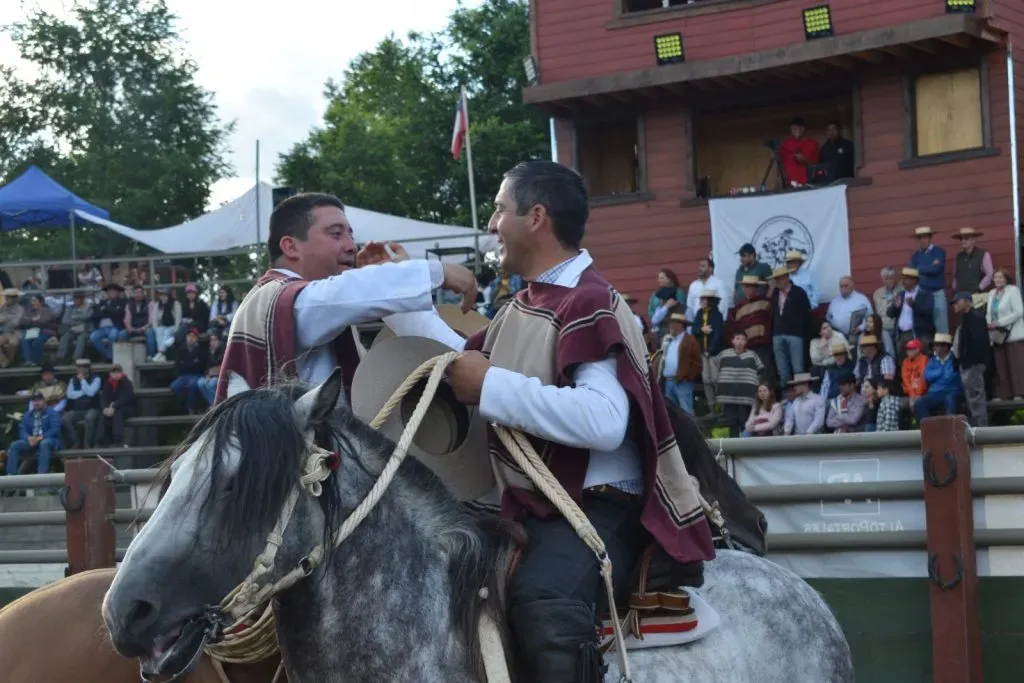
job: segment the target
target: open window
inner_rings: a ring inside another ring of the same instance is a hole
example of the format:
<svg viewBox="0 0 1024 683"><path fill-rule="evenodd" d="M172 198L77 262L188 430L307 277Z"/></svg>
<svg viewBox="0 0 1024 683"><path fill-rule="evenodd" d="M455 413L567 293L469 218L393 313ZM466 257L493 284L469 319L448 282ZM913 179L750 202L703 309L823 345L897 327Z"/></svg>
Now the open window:
<svg viewBox="0 0 1024 683"><path fill-rule="evenodd" d="M722 0L619 0L622 5L622 9L623 13L641 12L672 7L683 6L698 3L696 2L718 1Z"/></svg>
<svg viewBox="0 0 1024 683"><path fill-rule="evenodd" d="M797 116L806 122L806 136L821 145L826 142L826 130L830 122L838 122L840 137L852 145L844 148L843 154L855 156L858 139L854 129L853 102L852 92L825 99L735 110L693 113L693 170L698 197L726 196L751 189L773 191L783 189L774 149L790 134L790 122ZM848 172L830 171L830 175L810 180L816 184L826 184L842 177L851 177L856 171L856 159L851 159L846 167Z"/></svg>
<svg viewBox="0 0 1024 683"><path fill-rule="evenodd" d="M977 65L966 68L918 75L910 79L908 98L913 106L910 119L911 157L921 157L949 154L981 149L987 146L987 134L984 78L982 67Z"/></svg>
<svg viewBox="0 0 1024 683"><path fill-rule="evenodd" d="M644 179L644 152L642 119L633 117L613 120L577 122L576 129L577 168L584 178L592 198L639 194L646 191Z"/></svg>

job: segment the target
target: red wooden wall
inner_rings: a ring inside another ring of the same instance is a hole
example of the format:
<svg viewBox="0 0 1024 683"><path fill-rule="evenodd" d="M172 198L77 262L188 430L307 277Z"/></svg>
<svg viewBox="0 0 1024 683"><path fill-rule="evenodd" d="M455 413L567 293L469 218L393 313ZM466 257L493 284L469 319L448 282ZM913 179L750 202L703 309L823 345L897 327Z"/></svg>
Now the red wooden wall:
<svg viewBox="0 0 1024 683"><path fill-rule="evenodd" d="M783 47L805 41L801 10L819 3L808 0L779 0L751 6L740 1L734 9L723 3L720 11L695 15L684 10L677 13L666 12L664 21L621 27L610 27L614 0L532 0L535 53L540 69L542 83L548 83L654 67L653 35L677 31L683 34L687 61L700 61ZM836 33L844 34L895 25L944 14L944 0L829 0ZM1016 0L1002 0L1008 3L1023 4Z"/></svg>
<svg viewBox="0 0 1024 683"><path fill-rule="evenodd" d="M988 0L992 24L996 27L1007 31L1013 48L1013 60L1015 64L1015 81L1018 153L1018 162L1020 170L1024 174L1024 3L1019 0ZM1020 178L1022 185L1017 188L1024 205L1024 178Z"/></svg>
<svg viewBox="0 0 1024 683"><path fill-rule="evenodd" d="M852 271L860 290L870 294L880 283L879 270L884 266L903 267L916 245L910 236L915 226L930 225L939 232L937 242L952 256L958 247L951 234L961 226L971 226L986 232L978 244L993 253L994 264L1014 269L1014 243L1005 52L993 52L988 62L993 145L1003 151L997 156L905 170L898 169L904 150L903 78L898 74L867 76L860 82L864 165L857 175L873 179L871 185L848 187ZM620 289L644 300L653 289L658 268L672 267L686 284L695 276L697 261L711 250L708 206L680 207L681 199L693 197L685 185L690 166L686 154L683 115L679 107L651 111L646 118L647 178L654 201L593 208L584 246L590 249L603 273ZM560 120L556 127L560 161L572 165L573 123ZM718 273L727 280L733 273ZM952 257L949 261L951 283Z"/></svg>

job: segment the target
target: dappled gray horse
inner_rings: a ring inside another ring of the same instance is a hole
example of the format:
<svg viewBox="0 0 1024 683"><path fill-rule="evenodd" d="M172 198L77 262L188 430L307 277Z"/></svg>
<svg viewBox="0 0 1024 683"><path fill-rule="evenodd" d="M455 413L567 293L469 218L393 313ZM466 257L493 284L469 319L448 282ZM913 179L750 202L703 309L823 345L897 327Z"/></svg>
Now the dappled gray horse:
<svg viewBox="0 0 1024 683"><path fill-rule="evenodd" d="M115 647L123 655L140 659L144 674L169 675L182 670L204 644L214 606L248 575L291 490L298 485L311 440L340 455L340 467L324 485L320 497L301 494L274 565L278 577L293 568L317 544L326 540L367 494L394 449L394 444L338 405L342 378L337 374L309 392L294 386L251 391L234 377L228 399L200 421L172 465L170 483L152 518L134 540L104 601L103 615ZM497 525L467 514L426 466L407 458L383 498L358 529L309 576L278 596L274 604L279 642L290 682L478 683L484 679L475 630L482 609L502 614L502 583L512 542L502 539ZM722 624L702 640L688 645L630 652L636 683L853 683L850 652L840 626L820 596L796 575L762 558L736 551L723 551L706 568L702 596L721 614ZM480 587L489 587L487 604L478 595Z"/></svg>

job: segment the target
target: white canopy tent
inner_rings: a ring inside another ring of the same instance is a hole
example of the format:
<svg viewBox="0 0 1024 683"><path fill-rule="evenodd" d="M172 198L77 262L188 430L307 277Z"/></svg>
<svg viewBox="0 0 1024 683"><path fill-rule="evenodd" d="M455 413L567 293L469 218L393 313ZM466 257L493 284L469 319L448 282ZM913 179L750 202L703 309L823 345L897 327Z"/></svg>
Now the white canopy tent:
<svg viewBox="0 0 1024 683"><path fill-rule="evenodd" d="M152 230L137 230L80 210L75 212L79 218L114 231L124 236L165 253L184 254L218 252L251 246L266 241L269 230L269 219L272 208L272 187L265 183L259 183L239 198L218 209L176 226ZM348 206L346 212L358 241L395 241L403 244L412 258L427 258L429 249L473 249L474 236L472 228L450 226L409 219ZM485 253L496 248L496 237L482 232L479 236L479 249ZM446 256L445 260L464 261L472 252Z"/></svg>

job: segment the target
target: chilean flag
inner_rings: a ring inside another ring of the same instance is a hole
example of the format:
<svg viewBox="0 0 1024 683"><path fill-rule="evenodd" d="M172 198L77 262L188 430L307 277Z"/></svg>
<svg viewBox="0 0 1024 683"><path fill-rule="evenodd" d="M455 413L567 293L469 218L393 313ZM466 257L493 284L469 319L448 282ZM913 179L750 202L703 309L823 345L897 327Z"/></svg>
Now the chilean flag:
<svg viewBox="0 0 1024 683"><path fill-rule="evenodd" d="M451 152L454 159L458 159L468 133L468 110L465 89L463 88L460 95L455 115L451 145Z"/></svg>

